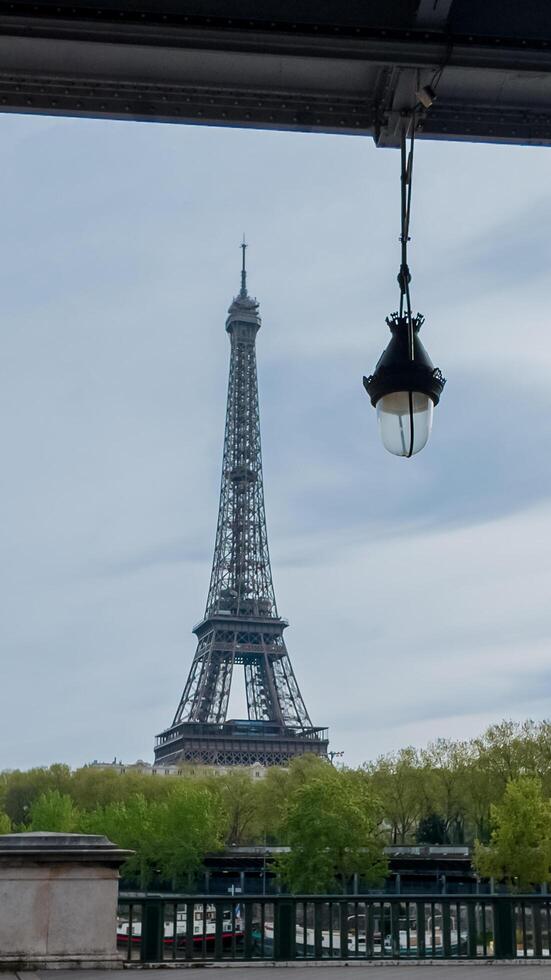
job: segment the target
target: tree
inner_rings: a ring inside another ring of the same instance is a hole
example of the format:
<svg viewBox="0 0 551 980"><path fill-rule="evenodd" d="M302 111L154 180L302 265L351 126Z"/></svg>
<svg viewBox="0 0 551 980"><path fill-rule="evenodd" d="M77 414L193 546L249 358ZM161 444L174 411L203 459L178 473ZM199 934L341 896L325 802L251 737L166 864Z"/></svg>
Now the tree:
<svg viewBox="0 0 551 980"><path fill-rule="evenodd" d="M141 793L123 802L111 803L80 815L80 828L83 832L102 834L121 847L134 852L123 865L121 872L123 878L136 878L141 889L146 889L155 875L160 873L171 880L175 889L183 882L189 889L193 877L201 865L205 853L222 848L226 818L218 798L200 785L196 786L191 782L167 779L166 801L148 801Z"/></svg>
<svg viewBox="0 0 551 980"><path fill-rule="evenodd" d="M259 841L279 845L283 840L285 819L288 803L294 791L317 776L323 777L327 768L327 761L312 753L306 753L290 761L289 767L284 769L276 766L269 767L265 777L256 788L257 792L258 819Z"/></svg>
<svg viewBox="0 0 551 980"><path fill-rule="evenodd" d="M421 766L418 754L413 748L409 747L395 754L379 758L376 763L365 767L372 781L374 792L381 801L385 820L390 829L390 840L392 844L407 844L413 837L417 823L427 807L425 779L425 773Z"/></svg>
<svg viewBox="0 0 551 980"><path fill-rule="evenodd" d="M146 889L159 865L161 804L148 802L143 795L138 795L125 802L115 802L81 815L80 828L84 833L102 834L122 848L136 852L124 864L121 869L122 877L137 878L142 889Z"/></svg>
<svg viewBox="0 0 551 980"><path fill-rule="evenodd" d="M259 786L252 780L248 771L238 770L217 779L216 788L227 819L226 842L230 845L240 845L254 842L260 836L259 825Z"/></svg>
<svg viewBox="0 0 551 980"><path fill-rule="evenodd" d="M4 812L0 812L0 835L7 834L11 833L12 827L11 821L8 815Z"/></svg>
<svg viewBox="0 0 551 980"><path fill-rule="evenodd" d="M441 845L449 842L447 838L446 823L442 816L436 813L432 813L420 819L416 833L416 840L418 844Z"/></svg>
<svg viewBox="0 0 551 980"><path fill-rule="evenodd" d="M59 792L59 790L49 790L34 801L30 808L30 817L29 830L34 831L53 831L63 833L71 833L77 828L79 816L70 796Z"/></svg>
<svg viewBox="0 0 551 980"><path fill-rule="evenodd" d="M23 772L17 770L13 772L2 774L2 808L8 815L15 826L23 827L27 824L31 807L34 801L49 790L58 790L61 794L69 791L70 780L71 776L69 767L61 764L56 764L48 768L36 768Z"/></svg>
<svg viewBox="0 0 551 980"><path fill-rule="evenodd" d="M161 873L172 880L172 885L175 890L182 884L190 889L194 877L201 866L206 853L223 849L226 818L221 802L214 794L203 788L194 786L192 782L179 782L174 785L166 803L158 806L159 861Z"/></svg>
<svg viewBox="0 0 551 980"><path fill-rule="evenodd" d="M421 754L427 798L431 812L435 812L441 815L444 825L444 834L442 843L464 844L465 796L464 777L468 754L468 747L466 743L452 741L440 738L430 744Z"/></svg>
<svg viewBox="0 0 551 980"><path fill-rule="evenodd" d="M551 803L543 799L541 781L533 776L522 776L508 782L501 803L491 806L491 816L493 828L489 845L485 846L476 841L473 863L479 875L506 881L510 886L521 890L538 883L551 881Z"/></svg>
<svg viewBox="0 0 551 980"><path fill-rule="evenodd" d="M386 877L387 867L380 828L381 812L379 801L374 797L364 774L360 772L338 771L326 764L323 771L297 788L292 794L287 805L284 822L285 841L291 851L278 857L277 868L279 877L294 893L313 893L337 890L345 891L347 880L356 872L368 883L373 884Z"/></svg>

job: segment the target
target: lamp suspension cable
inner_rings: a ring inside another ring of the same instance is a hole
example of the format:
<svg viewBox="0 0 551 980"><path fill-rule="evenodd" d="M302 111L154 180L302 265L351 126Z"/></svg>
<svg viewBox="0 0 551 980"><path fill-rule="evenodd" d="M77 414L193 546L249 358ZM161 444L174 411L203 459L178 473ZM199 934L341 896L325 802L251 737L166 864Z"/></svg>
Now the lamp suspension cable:
<svg viewBox="0 0 551 980"><path fill-rule="evenodd" d="M410 240L409 231L411 212L413 167L415 132L415 109L411 114L404 119L401 132L401 233L400 237L401 245L401 263L398 279L400 290L400 297L399 316L401 321L404 315L404 303L407 325L409 358L412 363L415 358L415 337L411 303L410 285L411 277L408 262L408 244ZM408 391L409 411L409 447L404 446L404 455L409 458L413 455L415 435L413 403L413 391Z"/></svg>
<svg viewBox="0 0 551 980"><path fill-rule="evenodd" d="M404 119L401 135L401 233L400 237L401 247L401 264L398 276L398 281L400 289L400 300L399 315L401 320L404 314L404 302L408 327L408 340L410 359L414 360L414 333L410 289L411 275L408 264L408 244L410 240L409 232L411 212L412 188L415 130L415 111L409 116Z"/></svg>

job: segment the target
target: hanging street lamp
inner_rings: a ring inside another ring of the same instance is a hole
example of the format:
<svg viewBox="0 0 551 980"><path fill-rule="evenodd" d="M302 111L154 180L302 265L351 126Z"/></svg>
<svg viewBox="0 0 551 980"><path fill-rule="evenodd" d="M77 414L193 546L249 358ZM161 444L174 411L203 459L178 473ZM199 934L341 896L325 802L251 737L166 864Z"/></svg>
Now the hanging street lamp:
<svg viewBox="0 0 551 980"><path fill-rule="evenodd" d="M446 382L439 368L435 368L419 337L419 331L424 321L422 314L412 315L410 288L411 277L407 260L411 203L415 117L413 113L403 124L401 142L401 263L398 279L400 294L399 311L385 319L391 331L391 340L381 356L372 375L363 378L363 384L376 410L382 442L386 449L395 455L409 458L419 452L427 443L432 425L433 407L437 405ZM407 146L409 126L411 130L409 152Z"/></svg>

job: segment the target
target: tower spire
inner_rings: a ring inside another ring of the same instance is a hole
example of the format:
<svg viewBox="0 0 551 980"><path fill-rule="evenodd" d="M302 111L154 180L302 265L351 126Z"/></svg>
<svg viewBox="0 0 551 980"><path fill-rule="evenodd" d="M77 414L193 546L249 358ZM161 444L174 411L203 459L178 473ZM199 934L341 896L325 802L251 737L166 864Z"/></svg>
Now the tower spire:
<svg viewBox="0 0 551 980"><path fill-rule="evenodd" d="M244 232L242 242L240 246L242 253L241 287L240 294L241 297L247 297L246 274L246 250L248 246Z"/></svg>

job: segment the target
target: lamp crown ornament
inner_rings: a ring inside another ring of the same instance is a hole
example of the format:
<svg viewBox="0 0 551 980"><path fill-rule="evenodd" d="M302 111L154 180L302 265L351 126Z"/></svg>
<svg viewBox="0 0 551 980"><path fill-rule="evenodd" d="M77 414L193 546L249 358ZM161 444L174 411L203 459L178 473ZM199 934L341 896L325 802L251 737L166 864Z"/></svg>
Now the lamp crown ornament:
<svg viewBox="0 0 551 980"><path fill-rule="evenodd" d="M362 381L374 407L382 397L392 392L413 390L424 393L431 398L434 405L438 404L446 381L439 368L435 368L419 336L419 332L424 322L424 316L419 313L411 318L411 330L413 334L413 359L410 348L410 323L408 317L395 312L385 319L392 335L391 340L379 359L373 373Z"/></svg>

